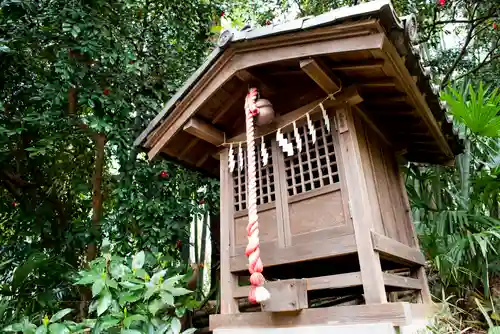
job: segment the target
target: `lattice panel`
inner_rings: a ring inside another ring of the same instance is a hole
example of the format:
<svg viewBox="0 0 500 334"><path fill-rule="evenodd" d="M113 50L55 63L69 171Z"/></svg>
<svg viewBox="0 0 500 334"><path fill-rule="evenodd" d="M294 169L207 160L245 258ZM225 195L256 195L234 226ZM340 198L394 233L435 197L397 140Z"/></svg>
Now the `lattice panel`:
<svg viewBox="0 0 500 334"><path fill-rule="evenodd" d="M284 134L287 139L293 143L294 149L294 155L289 157L285 157L285 166L287 185L289 196L295 195L316 189L339 182L339 177L334 148L332 134L326 132L323 119L314 122L317 138L316 143L312 144L312 140L307 130L307 124L298 128L299 134L302 140L302 152L298 153L297 145L293 131L288 133Z"/></svg>
<svg viewBox="0 0 500 334"><path fill-rule="evenodd" d="M257 180L256 184L257 192L257 205L274 202L276 200L274 175L274 171L270 143L267 143L266 147L269 155L267 166L262 166L262 158L260 152L260 143L256 143L256 158L257 164L256 168L257 174ZM247 209L247 154L245 147L243 151L244 159L244 167L242 171L236 158L236 166L233 173L234 195L234 199L235 211L241 211Z"/></svg>

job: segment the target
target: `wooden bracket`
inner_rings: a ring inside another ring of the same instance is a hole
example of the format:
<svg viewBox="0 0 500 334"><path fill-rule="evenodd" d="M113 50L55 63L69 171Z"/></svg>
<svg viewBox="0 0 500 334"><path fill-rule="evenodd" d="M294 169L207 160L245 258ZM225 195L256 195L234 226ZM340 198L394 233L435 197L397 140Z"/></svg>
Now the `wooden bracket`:
<svg viewBox="0 0 500 334"><path fill-rule="evenodd" d="M269 291L271 295L271 299L261 304L262 311L267 312L281 312L296 311L308 308L307 287L307 279L289 279L289 280L270 282L265 285L265 286Z"/></svg>
<svg viewBox="0 0 500 334"><path fill-rule="evenodd" d="M198 138L199 138L216 146L218 146L224 142L224 132L217 129L211 125L197 118L192 117L184 126L183 130Z"/></svg>

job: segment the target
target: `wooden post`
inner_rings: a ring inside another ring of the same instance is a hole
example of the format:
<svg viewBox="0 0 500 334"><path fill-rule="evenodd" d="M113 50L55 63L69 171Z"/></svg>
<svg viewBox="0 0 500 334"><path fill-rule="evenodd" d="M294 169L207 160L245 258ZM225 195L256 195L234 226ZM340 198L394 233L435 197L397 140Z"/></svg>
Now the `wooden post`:
<svg viewBox="0 0 500 334"><path fill-rule="evenodd" d="M221 314L234 314L239 312L237 301L233 297L233 292L237 284L237 277L231 273L230 266L230 257L231 251L230 236L231 226L233 222L233 201L232 194L233 190L232 179L229 171L228 160L229 150L225 149L221 155L220 166L220 208L221 212L220 219L220 259L221 281L220 285L221 289Z"/></svg>
<svg viewBox="0 0 500 334"><path fill-rule="evenodd" d="M345 177L345 181L348 189L349 199L349 207L354 230L357 247L365 300L367 304L375 304L386 303L387 301L379 254L374 249L371 237L371 232L374 226L371 207L372 203L369 202L366 178L371 176L365 174L363 167L363 163L371 163L368 161L362 161L360 151L360 146L356 134L356 129L352 113L348 110L341 109L336 111L337 129L339 132L339 138L342 160L344 165Z"/></svg>

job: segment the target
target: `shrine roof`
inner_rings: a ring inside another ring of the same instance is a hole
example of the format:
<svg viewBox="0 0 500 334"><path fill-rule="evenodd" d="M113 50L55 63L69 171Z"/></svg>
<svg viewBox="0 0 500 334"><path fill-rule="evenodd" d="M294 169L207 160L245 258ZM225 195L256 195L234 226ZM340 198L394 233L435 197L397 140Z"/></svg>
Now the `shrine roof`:
<svg viewBox="0 0 500 334"><path fill-rule="evenodd" d="M416 35L416 23L415 18L411 16L399 18L389 0L377 0L355 6L339 8L317 16L305 17L282 23L252 28L247 28L241 31L226 31L221 34L219 43L204 62L166 104L159 114L154 118L136 140L134 144L150 151L157 143L161 128L176 117L171 116L172 111L187 100L191 100L192 91L197 89L201 82L218 64L223 62L222 57L232 49L236 49L242 45L246 47L249 43L273 41L273 37L288 35L302 34L304 39L309 32L313 36L314 32L329 27L341 27L346 26L346 31L352 28L354 23L376 21L387 39L392 43L404 65L414 79L420 93L425 100L426 108L431 112L439 126L449 146L448 153L427 160L416 155L410 156L410 160L425 162L434 162L441 163L459 153L462 145L453 130L451 122L446 116L445 107L439 100L439 87L433 84L430 69L423 67L423 63L418 46L414 44ZM166 155L180 160L177 153L170 154L163 150L159 152L157 148L154 154L150 155L150 159L158 153L166 153ZM202 119L216 125L214 118L209 115L203 115ZM226 89L228 95L232 95L231 88ZM226 132L226 128L221 125L220 130ZM187 166L193 167L193 163L188 163ZM180 130L175 127L174 132ZM207 168L212 171L213 166ZM369 61L375 62L377 58ZM229 79L224 84L228 85ZM261 72L266 69L262 67Z"/></svg>

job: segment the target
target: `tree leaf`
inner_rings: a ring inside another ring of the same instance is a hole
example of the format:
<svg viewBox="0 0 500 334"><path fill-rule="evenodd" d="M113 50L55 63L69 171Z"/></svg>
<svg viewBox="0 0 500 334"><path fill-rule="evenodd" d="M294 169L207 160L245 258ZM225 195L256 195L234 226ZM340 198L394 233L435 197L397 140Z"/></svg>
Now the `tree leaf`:
<svg viewBox="0 0 500 334"><path fill-rule="evenodd" d="M140 251L140 252L136 254L133 258L132 263L132 269L136 269L134 270L140 269L143 267L145 260L145 255L144 251Z"/></svg>
<svg viewBox="0 0 500 334"><path fill-rule="evenodd" d="M183 334L192 334L196 332L198 330L195 328L189 328L191 329L186 329L186 330L181 333Z"/></svg>
<svg viewBox="0 0 500 334"><path fill-rule="evenodd" d="M144 300L146 300L146 301L150 299L158 290L156 286L152 286L154 287L149 287L144 296Z"/></svg>
<svg viewBox="0 0 500 334"><path fill-rule="evenodd" d="M148 309L154 317L158 311L162 308L163 308L165 304L164 304L162 300L158 299L156 299L149 303L148 308Z"/></svg>
<svg viewBox="0 0 500 334"><path fill-rule="evenodd" d="M49 326L49 330L50 334L68 334L70 333L68 328L67 327L60 323L54 323Z"/></svg>
<svg viewBox="0 0 500 334"><path fill-rule="evenodd" d="M132 303L137 301L142 298L142 293L138 292L135 292L127 291L121 293L119 299L119 303L122 307L123 306L127 303Z"/></svg>
<svg viewBox="0 0 500 334"><path fill-rule="evenodd" d="M500 334L500 326L497 326L493 327L488 330L488 334Z"/></svg>
<svg viewBox="0 0 500 334"><path fill-rule="evenodd" d="M171 320L171 328L173 333L175 334L179 334L181 329L181 323L179 319L175 317Z"/></svg>
<svg viewBox="0 0 500 334"><path fill-rule="evenodd" d="M70 308L66 308L66 309L61 310L54 314L50 319L50 323L53 323L58 321L68 314L72 312L74 310Z"/></svg>
<svg viewBox="0 0 500 334"><path fill-rule="evenodd" d="M174 298L172 294L168 292L162 292L161 294L161 298L164 303L171 306L174 306Z"/></svg>
<svg viewBox="0 0 500 334"><path fill-rule="evenodd" d="M48 330L47 326L46 326L42 324L43 325L38 326L35 332L35 334L46 334Z"/></svg>
<svg viewBox="0 0 500 334"><path fill-rule="evenodd" d="M101 292L105 285L105 280L101 278L100 278L93 283L92 288L92 297L98 296L100 292Z"/></svg>
<svg viewBox="0 0 500 334"><path fill-rule="evenodd" d="M122 329L121 332L121 334L143 334L140 331L132 329Z"/></svg>
<svg viewBox="0 0 500 334"><path fill-rule="evenodd" d="M191 291L186 289L181 287L182 288L172 288L168 291L174 296L180 296L185 295L193 292Z"/></svg>
<svg viewBox="0 0 500 334"><path fill-rule="evenodd" d="M123 323L126 328L129 328L132 323L137 321L141 321L146 322L147 320L147 319L144 315L138 314L128 315L124 320Z"/></svg>
<svg viewBox="0 0 500 334"><path fill-rule="evenodd" d="M99 298L97 305L97 315L99 316L105 312L109 307L111 305L112 297L110 292L109 291L105 291L107 292Z"/></svg>

